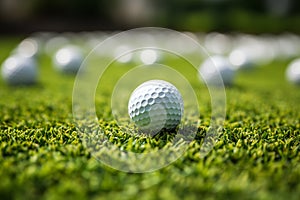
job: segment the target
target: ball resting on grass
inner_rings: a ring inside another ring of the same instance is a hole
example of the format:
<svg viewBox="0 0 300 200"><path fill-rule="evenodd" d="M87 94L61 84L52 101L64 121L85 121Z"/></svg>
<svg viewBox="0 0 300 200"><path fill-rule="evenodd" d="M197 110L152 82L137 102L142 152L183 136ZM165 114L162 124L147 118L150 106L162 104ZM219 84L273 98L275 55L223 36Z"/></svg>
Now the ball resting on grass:
<svg viewBox="0 0 300 200"><path fill-rule="evenodd" d="M36 62L33 58L25 57L21 55L15 54L17 55L13 55L6 59L2 65L2 76L5 82L10 85L31 85L36 83L38 74L37 71L37 66Z"/></svg>
<svg viewBox="0 0 300 200"><path fill-rule="evenodd" d="M131 119L139 128L141 130L145 132L153 135L163 130L173 130L180 124L184 109L182 97L180 93L176 87L170 83L162 80L151 80L146 82L145 82L136 88L131 95L129 100L128 107L128 112Z"/></svg>

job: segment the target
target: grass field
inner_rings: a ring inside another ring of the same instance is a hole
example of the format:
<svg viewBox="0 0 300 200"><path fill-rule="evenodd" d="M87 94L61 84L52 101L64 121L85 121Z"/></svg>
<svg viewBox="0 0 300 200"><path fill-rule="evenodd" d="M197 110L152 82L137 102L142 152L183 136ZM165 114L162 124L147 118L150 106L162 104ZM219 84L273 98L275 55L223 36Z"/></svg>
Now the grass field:
<svg viewBox="0 0 300 200"><path fill-rule="evenodd" d="M300 192L300 88L287 83L284 76L284 72L288 61L275 61L264 66L260 66L250 71L238 72L235 86L226 88L227 102L227 110L224 130L214 148L204 159L200 159L198 152L202 137L197 137L189 146L183 157L163 169L150 173L138 174L121 172L108 167L97 161L84 146L77 134L72 115L72 92L74 80L74 76L65 76L54 71L48 57L40 57L40 77L38 85L30 87L7 87L0 78L0 199L291 199L299 199ZM0 61L2 62L19 40L15 38L1 38L0 42L1 50ZM111 135L115 133L109 131L114 128L115 122L109 118L109 106L100 101L101 122L110 119L103 125ZM202 122L199 127L199 132L208 127L209 113L209 108L201 112ZM115 139L119 145L127 143L130 137L122 138L126 133L116 133ZM199 102L203 106L208 102Z"/></svg>

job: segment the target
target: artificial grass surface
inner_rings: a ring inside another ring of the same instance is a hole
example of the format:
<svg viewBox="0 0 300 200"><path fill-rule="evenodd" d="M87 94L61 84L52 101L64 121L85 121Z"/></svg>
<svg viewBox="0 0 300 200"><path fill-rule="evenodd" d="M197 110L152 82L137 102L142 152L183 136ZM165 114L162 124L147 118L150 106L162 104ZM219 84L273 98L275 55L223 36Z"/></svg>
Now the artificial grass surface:
<svg viewBox="0 0 300 200"><path fill-rule="evenodd" d="M278 61L256 68L252 71L238 72L235 86L226 88L227 100L227 110L224 130L213 150L203 159L199 159L199 152L203 131L209 126L210 112L206 107L209 103L209 98L203 98L203 102L199 102L201 110L201 121L196 139L190 144L188 149L180 159L163 169L150 173L141 174L125 173L110 168L98 162L82 144L72 118L72 93L74 77L61 75L52 69L49 58L43 56L40 60L40 78L38 86L26 87L8 87L0 79L0 193L1 199L203 199L298 199L300 195L300 88L287 83L284 78L284 71L288 61ZM121 146L126 144L128 149L139 149L139 143L132 144L132 139L128 134L116 131L116 124L109 112L110 108L104 99L96 99L99 122L113 142ZM2 55L7 55L18 40L4 43L1 39L1 46L6 47ZM159 145L160 141L156 138L152 140L152 145Z"/></svg>

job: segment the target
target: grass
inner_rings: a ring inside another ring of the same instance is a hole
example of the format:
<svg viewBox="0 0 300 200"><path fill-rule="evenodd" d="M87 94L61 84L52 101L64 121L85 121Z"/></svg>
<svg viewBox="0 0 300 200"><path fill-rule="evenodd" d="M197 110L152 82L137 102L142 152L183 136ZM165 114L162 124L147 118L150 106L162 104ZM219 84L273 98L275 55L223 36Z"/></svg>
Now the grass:
<svg viewBox="0 0 300 200"><path fill-rule="evenodd" d="M61 75L52 69L50 59L44 56L40 60L40 78L38 86L26 87L9 87L0 79L0 199L162 199L298 199L300 195L300 103L300 89L284 81L284 71L288 61L276 61L257 68L253 70L238 73L235 85L226 89L227 99L227 107L226 119L223 132L213 150L203 159L198 158L201 145L203 131L207 129L209 118L209 109L204 109L210 99L204 99L201 103L201 122L196 139L190 143L189 148L180 159L168 166L155 172L140 174L126 173L115 170L97 161L85 147L80 139L72 117L72 93L74 77ZM120 147L125 146L130 150L139 150L142 144L137 141L147 141L152 143L144 149L149 150L162 142L159 138L136 138L123 131L118 131L116 123L111 117L109 107L105 99L98 99L97 111L101 117L98 122L105 130L105 134ZM4 52L1 56L1 62L19 40L11 38L9 43L6 39L0 39L1 48ZM105 152L113 155L114 152Z"/></svg>

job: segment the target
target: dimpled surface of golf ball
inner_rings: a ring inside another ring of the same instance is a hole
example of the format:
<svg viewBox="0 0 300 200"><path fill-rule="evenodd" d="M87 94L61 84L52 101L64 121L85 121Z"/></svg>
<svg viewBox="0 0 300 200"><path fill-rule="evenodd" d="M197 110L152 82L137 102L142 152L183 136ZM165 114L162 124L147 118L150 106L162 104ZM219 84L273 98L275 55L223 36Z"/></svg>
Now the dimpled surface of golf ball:
<svg viewBox="0 0 300 200"><path fill-rule="evenodd" d="M27 85L36 83L37 79L37 68L35 60L31 58L26 57L19 55L13 55L6 59L2 65L2 76L5 82L10 85Z"/></svg>
<svg viewBox="0 0 300 200"><path fill-rule="evenodd" d="M164 129L167 130L171 130L176 128L180 122L184 111L183 102L182 96L176 87L170 83L162 80L151 80L143 83L134 90L130 97L128 105L128 112L131 119L142 131L151 132L157 132Z"/></svg>

